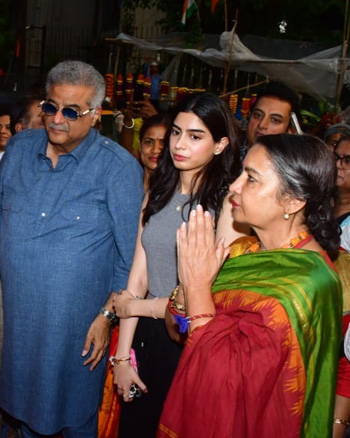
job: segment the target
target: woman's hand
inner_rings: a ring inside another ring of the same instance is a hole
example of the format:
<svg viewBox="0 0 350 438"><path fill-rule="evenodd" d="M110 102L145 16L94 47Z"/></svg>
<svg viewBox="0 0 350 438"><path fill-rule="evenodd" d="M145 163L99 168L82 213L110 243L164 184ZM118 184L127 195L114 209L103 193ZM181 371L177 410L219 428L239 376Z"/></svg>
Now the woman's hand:
<svg viewBox="0 0 350 438"><path fill-rule="evenodd" d="M190 213L190 218L187 226L183 223L177 233L178 263L178 270L179 280L185 291L190 287L195 289L200 288L210 289L223 263L229 252L229 248L224 247L223 239L221 239L215 247L215 238L212 220L209 212L203 212L202 206L198 205L197 208Z"/></svg>
<svg viewBox="0 0 350 438"><path fill-rule="evenodd" d="M122 396L124 401L129 402L133 401L133 397L129 397L130 386L133 384L137 385L143 393L147 393L148 390L146 386L142 381L133 366L128 362L121 362L114 366L114 383L117 387L118 396Z"/></svg>
<svg viewBox="0 0 350 438"><path fill-rule="evenodd" d="M133 309L136 305L136 298L132 297L128 291L126 290L121 290L119 293L114 295L113 298L113 306L118 317L121 318L129 318L136 315L134 314Z"/></svg>
<svg viewBox="0 0 350 438"><path fill-rule="evenodd" d="M146 98L142 101L140 101L133 103L138 106L139 109L138 116L145 120L153 116L158 114L158 112L154 106L149 100L150 99Z"/></svg>

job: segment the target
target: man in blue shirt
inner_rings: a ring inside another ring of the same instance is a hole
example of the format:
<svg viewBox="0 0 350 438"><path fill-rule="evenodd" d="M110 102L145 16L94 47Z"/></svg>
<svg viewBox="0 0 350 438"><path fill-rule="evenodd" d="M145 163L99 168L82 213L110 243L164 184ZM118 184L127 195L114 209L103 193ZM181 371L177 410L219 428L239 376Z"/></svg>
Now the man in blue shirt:
<svg viewBox="0 0 350 438"><path fill-rule="evenodd" d="M23 438L47 436L54 437L60 432L64 438L97 438L97 415L106 364L105 357L109 339L110 320L114 318L111 292L125 287L132 259L143 192L141 169L135 159L116 143L100 135L93 127L101 112L101 106L105 93L104 78L91 66L79 61L66 61L57 65L49 72L46 86L47 98L41 105L44 116L45 130L26 130L16 135L9 144L0 167L0 272L2 280L4 307L4 345L0 394L0 407L19 421Z"/></svg>
<svg viewBox="0 0 350 438"><path fill-rule="evenodd" d="M150 96L151 101L158 101L160 98L160 93L161 81L162 79L160 74L159 73L159 68L158 63L155 61L151 63L150 68L150 77L151 81Z"/></svg>

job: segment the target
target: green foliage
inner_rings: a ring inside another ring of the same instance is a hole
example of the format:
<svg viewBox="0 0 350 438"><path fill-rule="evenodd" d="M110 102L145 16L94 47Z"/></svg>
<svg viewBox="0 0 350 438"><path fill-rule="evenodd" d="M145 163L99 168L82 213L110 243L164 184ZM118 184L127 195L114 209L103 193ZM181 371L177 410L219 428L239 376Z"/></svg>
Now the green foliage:
<svg viewBox="0 0 350 438"><path fill-rule="evenodd" d="M135 10L139 7L145 9L149 9L155 6L157 7L157 0L123 0L122 6L123 8L123 14L122 31L129 34L133 35L135 30L134 23L134 18Z"/></svg>
<svg viewBox="0 0 350 438"><path fill-rule="evenodd" d="M188 47L191 48L204 41L205 37L202 30L201 24L197 16L193 16L190 20L190 27L188 32L186 36L186 42Z"/></svg>
<svg viewBox="0 0 350 438"><path fill-rule="evenodd" d="M238 10L238 23L237 32L242 35L249 34L278 38L282 38L312 41L327 41L338 44L340 42L343 25L345 4L344 0L314 0L310 1L292 0L234 0L234 2L227 0L229 20L232 24L236 10ZM221 15L224 13L223 0L220 0L217 7L214 15ZM284 19L287 23L286 34L281 34L279 30L279 23Z"/></svg>
<svg viewBox="0 0 350 438"><path fill-rule="evenodd" d="M238 24L237 31L239 35L252 34L271 37L311 41L323 41L336 44L341 43L345 8L345 0L314 0L310 1L298 0L227 0L227 24L228 30L232 29L234 18L238 9ZM166 17L159 22L166 31L181 31L181 17L183 0L124 0L123 5L133 12L137 6L144 7L155 7L166 13ZM211 0L196 0L199 10L201 33L221 33L226 29L224 0L219 0L214 15L210 12ZM186 25L186 31L194 33L193 38L198 33L198 29L191 29L197 26L192 21ZM279 23L284 19L287 23L286 34L281 34L279 30Z"/></svg>

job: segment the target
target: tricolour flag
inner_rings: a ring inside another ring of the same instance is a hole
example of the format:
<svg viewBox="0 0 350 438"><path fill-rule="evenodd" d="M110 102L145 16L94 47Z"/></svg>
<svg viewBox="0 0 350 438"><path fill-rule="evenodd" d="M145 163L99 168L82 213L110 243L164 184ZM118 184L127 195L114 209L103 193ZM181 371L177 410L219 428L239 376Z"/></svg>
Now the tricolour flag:
<svg viewBox="0 0 350 438"><path fill-rule="evenodd" d="M184 25L185 25L186 21L191 17L198 8L195 0L184 0L183 7L181 23Z"/></svg>

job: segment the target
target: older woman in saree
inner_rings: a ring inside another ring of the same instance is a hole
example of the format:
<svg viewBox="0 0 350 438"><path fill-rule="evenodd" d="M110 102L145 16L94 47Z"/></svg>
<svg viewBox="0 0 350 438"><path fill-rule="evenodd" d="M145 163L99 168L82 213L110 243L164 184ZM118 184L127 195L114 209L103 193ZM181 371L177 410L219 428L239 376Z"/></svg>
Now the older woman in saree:
<svg viewBox="0 0 350 438"><path fill-rule="evenodd" d="M261 137L248 153L240 176L230 187L234 222L251 225L257 237L240 238L230 247L230 257L220 269L229 251L222 241L215 247L210 215L199 206L191 215L188 225L183 224L178 232L179 288L170 298L167 317L168 331L177 338L176 326L189 333L185 348L163 410L157 437L195 438L264 438L279 437L290 438L331 436L333 416L337 362L340 341L342 301L340 281L326 252L339 247L339 230L332 216L336 170L334 159L324 143L315 137L282 134ZM180 304L186 307L186 313L179 312Z"/></svg>

